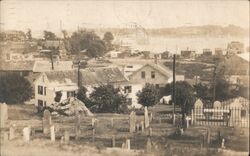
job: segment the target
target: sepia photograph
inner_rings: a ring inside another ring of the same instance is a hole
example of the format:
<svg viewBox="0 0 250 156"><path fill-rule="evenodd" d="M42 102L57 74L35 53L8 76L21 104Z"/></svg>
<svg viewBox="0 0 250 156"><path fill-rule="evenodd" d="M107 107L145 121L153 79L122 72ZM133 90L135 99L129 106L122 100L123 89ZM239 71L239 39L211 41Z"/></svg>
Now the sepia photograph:
<svg viewBox="0 0 250 156"><path fill-rule="evenodd" d="M250 50L249 46L250 1L245 0L91 0L0 0L0 156L246 156L250 156L249 123L250 118L249 101L249 70Z"/></svg>

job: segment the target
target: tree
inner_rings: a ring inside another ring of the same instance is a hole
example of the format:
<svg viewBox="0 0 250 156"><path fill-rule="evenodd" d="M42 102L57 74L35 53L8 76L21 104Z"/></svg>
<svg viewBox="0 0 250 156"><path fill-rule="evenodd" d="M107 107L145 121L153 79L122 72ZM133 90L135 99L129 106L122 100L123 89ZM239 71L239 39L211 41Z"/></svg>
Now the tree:
<svg viewBox="0 0 250 156"><path fill-rule="evenodd" d="M80 87L80 88L77 94L77 99L78 99L83 102L86 106L86 107L91 108L89 107L93 106L93 104L90 99L86 96L87 89L84 87Z"/></svg>
<svg viewBox="0 0 250 156"><path fill-rule="evenodd" d="M29 30L27 31L26 36L28 40L32 40L32 36L31 29L27 29Z"/></svg>
<svg viewBox="0 0 250 156"><path fill-rule="evenodd" d="M204 100L208 98L209 96L209 87L206 85L201 83L197 83L199 84L196 84L193 86L196 93L196 97L199 98L204 99Z"/></svg>
<svg viewBox="0 0 250 156"><path fill-rule="evenodd" d="M68 38L68 34L66 30L62 30L63 38L66 39Z"/></svg>
<svg viewBox="0 0 250 156"><path fill-rule="evenodd" d="M61 91L57 91L56 93L56 97L54 99L55 102L60 102L61 101L62 93Z"/></svg>
<svg viewBox="0 0 250 156"><path fill-rule="evenodd" d="M30 99L32 95L32 88L30 82L26 79L18 74L8 74L4 75L1 75L0 78L0 102L4 102L8 104L13 104L22 103Z"/></svg>
<svg viewBox="0 0 250 156"><path fill-rule="evenodd" d="M105 43L108 51L112 50L112 42L114 39L114 37L112 33L110 32L106 32L104 35L103 40Z"/></svg>
<svg viewBox="0 0 250 156"><path fill-rule="evenodd" d="M224 79L218 79L217 81L216 79L215 90L215 100L217 100L221 101L229 99L234 97L238 94L233 94L234 91L230 89L230 84ZM211 87L210 90L211 93L213 93L213 87Z"/></svg>
<svg viewBox="0 0 250 156"><path fill-rule="evenodd" d="M194 103L195 98L194 91L193 87L188 83L185 81L177 81L175 84L176 101L176 105L179 105L181 107L182 117L182 125L184 125L185 118L185 114L190 114L192 108ZM165 87L167 95L171 95L173 90L173 83L169 84L168 83Z"/></svg>
<svg viewBox="0 0 250 156"><path fill-rule="evenodd" d="M142 91L138 91L137 94L138 99L138 103L142 104L144 106L148 106L146 107L152 106L158 103L159 101L159 90L155 85L151 84L147 84L143 87Z"/></svg>
<svg viewBox="0 0 250 156"><path fill-rule="evenodd" d="M104 42L104 41L101 40L99 36L97 36L94 32L81 30L81 31L74 32L72 35L69 39L69 46L66 48L71 52L77 54L81 53L79 52L85 50L87 55L88 56L92 58L100 57L103 56L106 51L106 46Z"/></svg>
<svg viewBox="0 0 250 156"><path fill-rule="evenodd" d="M102 85L98 87L94 87L94 91L90 94L90 98L92 102L96 105L99 112L100 112L119 113L124 112L124 108L127 107L128 103L126 96L121 93L119 88L115 88L113 85L107 84L109 85Z"/></svg>
<svg viewBox="0 0 250 156"><path fill-rule="evenodd" d="M44 39L47 40L55 40L58 38L56 36L53 32L47 31L45 29L44 34Z"/></svg>

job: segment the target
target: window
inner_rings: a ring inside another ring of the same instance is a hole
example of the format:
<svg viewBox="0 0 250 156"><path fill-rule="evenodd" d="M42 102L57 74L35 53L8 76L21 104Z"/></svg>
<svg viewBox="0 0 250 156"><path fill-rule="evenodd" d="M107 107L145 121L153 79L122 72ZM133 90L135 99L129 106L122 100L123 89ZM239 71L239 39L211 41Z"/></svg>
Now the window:
<svg viewBox="0 0 250 156"><path fill-rule="evenodd" d="M43 95L43 86L38 86L38 94Z"/></svg>
<svg viewBox="0 0 250 156"><path fill-rule="evenodd" d="M132 98L127 98L127 101L130 106L132 103Z"/></svg>
<svg viewBox="0 0 250 156"><path fill-rule="evenodd" d="M42 100L38 100L38 107L43 107L43 101Z"/></svg>
<svg viewBox="0 0 250 156"><path fill-rule="evenodd" d="M142 71L141 74L141 78L144 79L145 79L145 75L146 77L145 72L146 71Z"/></svg>
<svg viewBox="0 0 250 156"><path fill-rule="evenodd" d="M123 92L127 93L131 93L132 91L132 86L125 86L124 89L125 91Z"/></svg>
<svg viewBox="0 0 250 156"><path fill-rule="evenodd" d="M151 78L154 79L155 77L155 71L152 71L151 74Z"/></svg>
<svg viewBox="0 0 250 156"><path fill-rule="evenodd" d="M44 95L46 95L46 87L44 87Z"/></svg>
<svg viewBox="0 0 250 156"><path fill-rule="evenodd" d="M75 91L68 91L67 94L67 98L70 97L74 97L75 95Z"/></svg>
<svg viewBox="0 0 250 156"><path fill-rule="evenodd" d="M241 116L242 118L246 117L246 110L241 110Z"/></svg>

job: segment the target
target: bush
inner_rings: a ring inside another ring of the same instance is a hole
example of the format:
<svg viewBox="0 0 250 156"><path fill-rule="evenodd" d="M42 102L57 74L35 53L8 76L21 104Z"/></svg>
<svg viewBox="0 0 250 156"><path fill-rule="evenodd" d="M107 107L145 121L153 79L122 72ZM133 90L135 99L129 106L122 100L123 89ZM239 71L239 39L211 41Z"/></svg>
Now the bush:
<svg viewBox="0 0 250 156"><path fill-rule="evenodd" d="M13 104L22 103L30 99L32 95L32 88L30 82L26 79L18 74L7 74L9 75L4 75L0 76L0 102L4 102L8 104Z"/></svg>

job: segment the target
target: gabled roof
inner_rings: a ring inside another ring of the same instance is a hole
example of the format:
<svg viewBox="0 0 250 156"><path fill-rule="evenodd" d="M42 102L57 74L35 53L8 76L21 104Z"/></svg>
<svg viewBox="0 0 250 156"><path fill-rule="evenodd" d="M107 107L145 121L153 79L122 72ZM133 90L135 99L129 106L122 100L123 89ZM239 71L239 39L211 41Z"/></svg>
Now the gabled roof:
<svg viewBox="0 0 250 156"><path fill-rule="evenodd" d="M81 73L82 77L81 76L82 85L103 84L110 83L117 83L128 82L128 80L127 80L119 69L120 68L114 67L105 67L103 68L89 68L82 70L81 69Z"/></svg>
<svg viewBox="0 0 250 156"><path fill-rule="evenodd" d="M32 71L33 69L33 68L35 61L1 61L0 66L0 71Z"/></svg>
<svg viewBox="0 0 250 156"><path fill-rule="evenodd" d="M130 77L131 77L136 73L142 69L147 66L149 66L153 68L162 74L167 77L171 77L172 75L172 71L167 67L163 67L162 65L153 63L148 63L144 65L129 76Z"/></svg>
<svg viewBox="0 0 250 156"><path fill-rule="evenodd" d="M34 65L33 72L43 72L52 71L52 65L50 61L36 61ZM73 68L73 62L71 61L54 61L53 63L54 69L55 71L59 71L72 70Z"/></svg>
<svg viewBox="0 0 250 156"><path fill-rule="evenodd" d="M244 60L248 62L249 62L249 52L244 53L238 54L236 55L238 56Z"/></svg>
<svg viewBox="0 0 250 156"><path fill-rule="evenodd" d="M128 82L128 81L117 67L112 67L114 68L93 68L81 69L80 72L80 83L83 85L97 85L111 83L119 83ZM70 70L66 71L55 71L45 72L50 83L54 82L59 83L68 83L66 82L74 83L78 84L78 71L76 70Z"/></svg>

